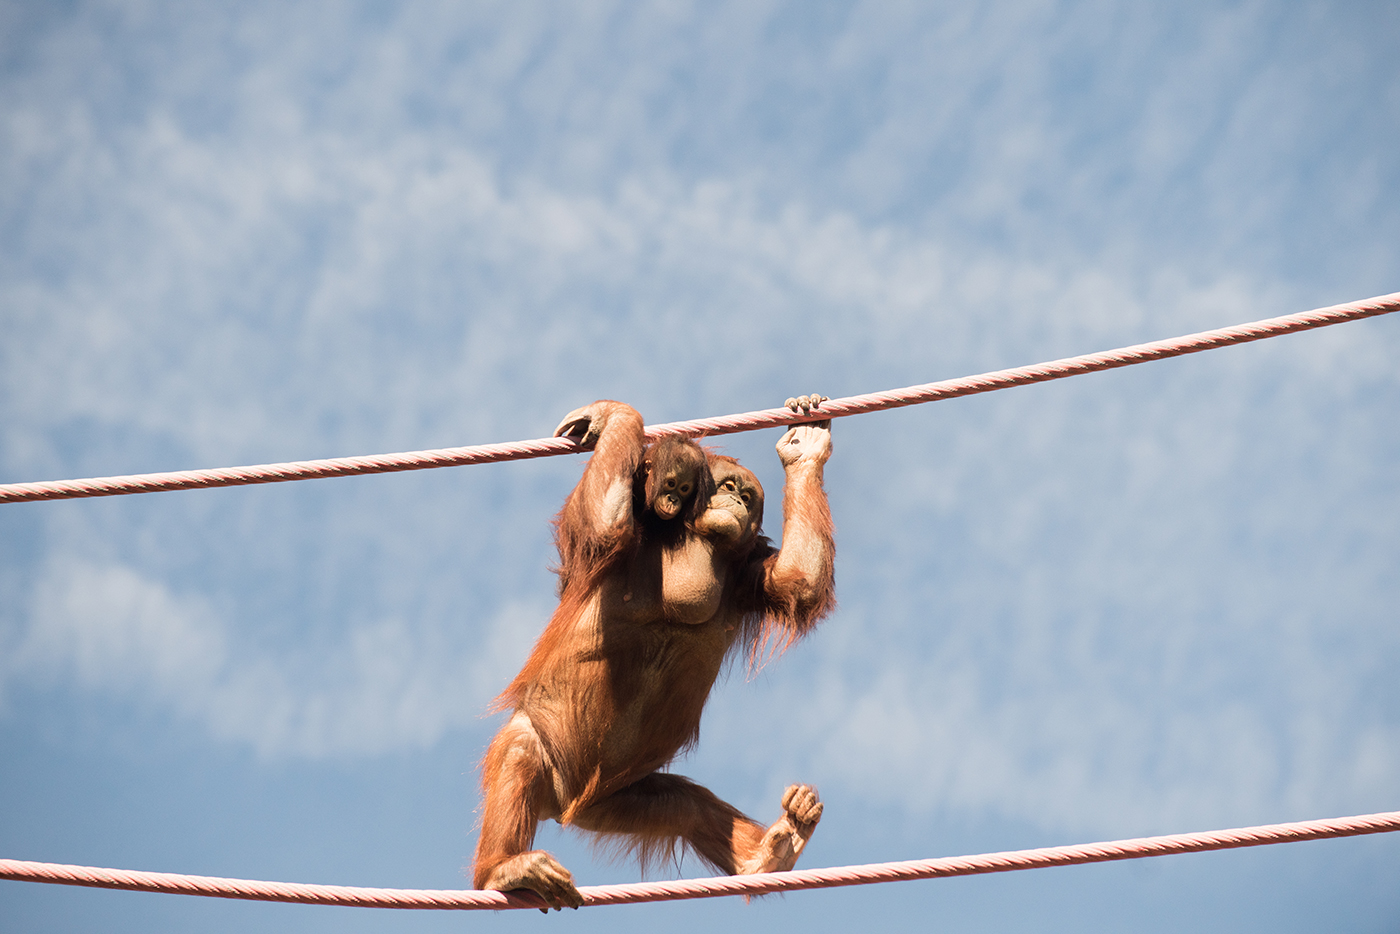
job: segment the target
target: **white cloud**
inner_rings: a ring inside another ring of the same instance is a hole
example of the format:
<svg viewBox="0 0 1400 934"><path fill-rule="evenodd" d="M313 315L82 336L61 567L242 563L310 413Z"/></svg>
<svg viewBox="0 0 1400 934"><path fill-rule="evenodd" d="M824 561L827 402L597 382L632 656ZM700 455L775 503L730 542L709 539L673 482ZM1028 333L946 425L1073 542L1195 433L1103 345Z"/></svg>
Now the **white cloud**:
<svg viewBox="0 0 1400 934"><path fill-rule="evenodd" d="M1 688L46 686L77 689L200 723L219 739L249 746L264 756L328 757L430 747L448 732L474 722L528 648L531 636L547 617L548 605L510 604L486 624L469 628L482 644L471 644L451 633L392 620L354 627L327 646L303 642L291 654L243 644L230 633L237 631L196 594L184 595L126 566L61 555L50 560L35 585L33 613L5 663Z"/></svg>
<svg viewBox="0 0 1400 934"><path fill-rule="evenodd" d="M162 701L178 700L217 677L226 660L225 637L210 611L198 598L173 595L166 586L118 565L101 565L65 555L50 562L35 585L32 622L10 664L12 671L36 670L75 681L86 689L148 692Z"/></svg>

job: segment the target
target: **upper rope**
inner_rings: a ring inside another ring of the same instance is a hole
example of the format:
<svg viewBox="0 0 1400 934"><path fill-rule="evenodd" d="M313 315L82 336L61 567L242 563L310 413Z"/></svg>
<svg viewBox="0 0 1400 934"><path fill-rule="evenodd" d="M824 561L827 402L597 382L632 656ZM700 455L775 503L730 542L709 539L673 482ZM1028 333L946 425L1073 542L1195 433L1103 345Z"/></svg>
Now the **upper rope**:
<svg viewBox="0 0 1400 934"><path fill-rule="evenodd" d="M806 414L782 408L651 426L645 430L649 441L669 436L697 437L725 434L853 415L963 396L1132 365L1400 311L1399 292L1346 304L1102 352L882 392L830 400ZM587 448L565 437L527 441L265 465L0 485L0 503L102 496L241 485L468 465L575 453Z"/></svg>

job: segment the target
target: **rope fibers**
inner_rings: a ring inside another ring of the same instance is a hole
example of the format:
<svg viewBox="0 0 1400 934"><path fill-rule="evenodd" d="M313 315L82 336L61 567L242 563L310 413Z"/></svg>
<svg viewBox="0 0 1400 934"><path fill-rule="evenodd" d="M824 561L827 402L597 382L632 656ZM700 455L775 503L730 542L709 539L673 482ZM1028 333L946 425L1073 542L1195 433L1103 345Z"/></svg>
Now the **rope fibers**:
<svg viewBox="0 0 1400 934"><path fill-rule="evenodd" d="M649 441L668 436L711 436L859 414L963 396L1152 361L1400 311L1400 292L1364 300L1165 340L978 375L823 402L812 414L796 413L783 408L657 425L646 430ZM478 464L576 453L586 448L569 439L553 438L527 441L344 458L74 480L0 484L0 504L27 501L78 498L289 481Z"/></svg>
<svg viewBox="0 0 1400 934"><path fill-rule="evenodd" d="M761 874L672 881L580 887L585 907L738 895L758 895L784 891L959 876L1100 862L1400 831L1400 810L1359 816L966 856ZM165 873L145 872L0 859L0 879L237 899L357 907L466 910L540 908L545 903L533 895L472 890L414 890L267 882Z"/></svg>

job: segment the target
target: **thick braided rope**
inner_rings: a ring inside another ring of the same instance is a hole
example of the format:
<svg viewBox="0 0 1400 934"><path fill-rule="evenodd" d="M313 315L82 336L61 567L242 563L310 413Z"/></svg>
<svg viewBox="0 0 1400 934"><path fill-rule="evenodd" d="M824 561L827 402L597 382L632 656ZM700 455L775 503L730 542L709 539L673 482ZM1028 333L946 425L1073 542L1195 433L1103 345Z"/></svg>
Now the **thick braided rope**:
<svg viewBox="0 0 1400 934"><path fill-rule="evenodd" d="M829 400L809 415L782 408L651 426L646 437L718 435L846 416L952 398L1157 360L1400 311L1400 292L1361 301L1087 355L865 395ZM321 460L86 479L0 485L0 503L90 497L252 484L458 466L576 453L586 448L569 439L551 438L528 441Z"/></svg>
<svg viewBox="0 0 1400 934"><path fill-rule="evenodd" d="M738 895L759 895L783 891L969 875L1138 858L1388 832L1400 830L1400 811L1359 816L977 855L762 874L675 881L580 887L585 906L595 906ZM532 895L470 890L413 890L266 882L151 872L144 872L0 859L0 879L252 900L378 908L482 910L542 907L543 902Z"/></svg>

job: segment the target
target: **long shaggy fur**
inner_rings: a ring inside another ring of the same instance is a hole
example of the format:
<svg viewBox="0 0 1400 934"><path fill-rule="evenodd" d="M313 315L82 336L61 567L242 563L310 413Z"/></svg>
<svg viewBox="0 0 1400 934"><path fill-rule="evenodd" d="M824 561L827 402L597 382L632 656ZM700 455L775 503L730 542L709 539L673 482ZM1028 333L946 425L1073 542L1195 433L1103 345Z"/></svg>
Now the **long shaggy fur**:
<svg viewBox="0 0 1400 934"><path fill-rule="evenodd" d="M538 819L552 818L594 833L602 849L633 855L647 868L677 860L687 849L720 872L734 873L757 853L766 829L691 780L659 770L697 740L701 713L711 687L729 658L742 651L754 665L805 635L834 605L833 534L818 462L790 471L784 494L784 544L796 543L787 555L761 534L762 490L732 459L706 452L692 441L668 440L645 447L640 415L620 402L599 402L569 417L598 435L595 453L555 520L560 602L521 670L494 702L491 710L514 712L482 760L483 811L475 868L476 885L497 887L496 867L524 865ZM716 494L712 467L749 478L754 499L741 540L712 540L698 523ZM693 480L695 491L673 519L656 509L663 478ZM536 885L511 874L509 885Z"/></svg>

